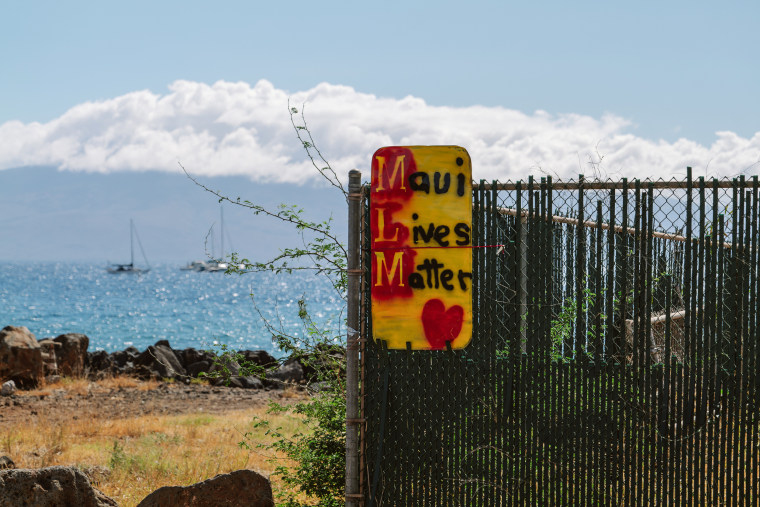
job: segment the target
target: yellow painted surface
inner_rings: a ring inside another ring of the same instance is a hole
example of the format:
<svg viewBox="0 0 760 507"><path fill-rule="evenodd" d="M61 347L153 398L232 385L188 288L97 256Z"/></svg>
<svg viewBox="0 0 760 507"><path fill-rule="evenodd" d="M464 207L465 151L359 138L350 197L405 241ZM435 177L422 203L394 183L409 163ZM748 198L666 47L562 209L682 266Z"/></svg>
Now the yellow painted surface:
<svg viewBox="0 0 760 507"><path fill-rule="evenodd" d="M466 347L472 337L472 241L471 160L465 149L454 146L383 147L374 154L372 168L371 205L372 253L372 314L374 339L387 341L390 349L406 349L408 341L413 349L445 349L448 340L454 349Z"/></svg>

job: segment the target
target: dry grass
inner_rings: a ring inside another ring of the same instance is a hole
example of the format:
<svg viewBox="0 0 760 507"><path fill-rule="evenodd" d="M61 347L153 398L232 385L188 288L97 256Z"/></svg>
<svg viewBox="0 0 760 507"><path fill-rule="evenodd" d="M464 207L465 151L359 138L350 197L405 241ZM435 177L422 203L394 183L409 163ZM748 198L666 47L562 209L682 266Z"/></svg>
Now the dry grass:
<svg viewBox="0 0 760 507"><path fill-rule="evenodd" d="M99 489L123 506L134 506L155 489L170 485L186 485L205 480L219 474L241 469L254 469L269 476L274 467L260 449L246 450L238 446L245 432L253 432L252 442L268 442L263 429L253 429L251 422L256 417L270 419L272 426L281 426L287 435L302 429L301 419L290 414L266 415L264 406L243 411L233 411L223 414L196 413L172 416L154 415L117 419L101 417L60 421L40 417L34 422L0 430L0 454L11 455L19 468L32 468L56 465L75 465L86 471ZM87 393L88 389L118 387L149 389L157 386L122 378L103 381L96 385L84 380L64 381L54 387L77 393ZM44 386L34 391L26 391L25 395L42 396L49 394L50 386ZM273 477L273 489L280 487L277 478Z"/></svg>
<svg viewBox="0 0 760 507"><path fill-rule="evenodd" d="M105 390L123 388L130 388L142 391L152 390L157 388L161 383L156 380L139 380L132 377L124 376L118 376L114 377L110 377L94 382L85 378L76 378L64 377L54 384L47 384L43 381L36 389L23 391L25 396L47 396L51 395L52 389L64 389L67 393L72 394L85 395L93 389Z"/></svg>

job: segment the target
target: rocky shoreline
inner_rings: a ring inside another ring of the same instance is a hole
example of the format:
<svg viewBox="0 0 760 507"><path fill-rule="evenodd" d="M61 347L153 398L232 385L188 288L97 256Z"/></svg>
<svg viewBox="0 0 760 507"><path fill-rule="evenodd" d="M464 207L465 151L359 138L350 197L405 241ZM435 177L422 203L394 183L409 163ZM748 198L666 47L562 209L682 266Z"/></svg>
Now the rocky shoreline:
<svg viewBox="0 0 760 507"><path fill-rule="evenodd" d="M264 350L248 350L218 355L210 351L189 348L177 350L173 349L167 340L161 340L141 351L134 347L110 353L103 351L88 352L89 338L84 334L70 333L39 340L26 327L7 326L0 331L0 384L12 382L15 388L34 388L42 382L53 383L62 376L88 378L94 380L117 376L131 376L143 380L152 379L187 383L205 376L213 386L223 385L247 389L281 389L289 385L303 385L317 380L313 364L307 357L291 357L279 361ZM343 355L339 350L332 355Z"/></svg>
<svg viewBox="0 0 760 507"><path fill-rule="evenodd" d="M85 334L70 333L39 340L25 327L7 326L0 331L0 431L12 435L13 429L25 425L64 428L82 421L131 421L147 417L187 414L225 414L266 406L274 400L287 404L306 398L308 384L316 380L313 357L291 357L279 361L265 351L240 351L231 356L190 348L175 351L165 339L141 351L132 347L117 352L88 351L89 339ZM39 505L61 505L116 506L117 502L96 489L97 481L78 465L27 467L42 459L36 450L30 455L0 456L0 505L18 505L20 501L34 497ZM190 486L165 486L155 490L140 502L139 506L185 505L191 496L195 505L273 505L272 490L268 479L252 470L244 469L221 474ZM255 373L246 372L236 360L255 366ZM197 380L202 373L210 374L206 382Z"/></svg>

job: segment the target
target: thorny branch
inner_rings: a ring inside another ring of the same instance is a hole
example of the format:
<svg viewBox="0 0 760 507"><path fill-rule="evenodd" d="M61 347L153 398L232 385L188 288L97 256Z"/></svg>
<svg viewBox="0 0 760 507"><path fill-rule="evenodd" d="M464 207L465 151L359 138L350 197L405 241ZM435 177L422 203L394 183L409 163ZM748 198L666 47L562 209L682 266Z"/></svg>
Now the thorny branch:
<svg viewBox="0 0 760 507"><path fill-rule="evenodd" d="M202 183L196 178L192 176L182 164L178 162L178 164L188 178L204 190L214 195L218 198L218 202L227 202L250 209L256 214L263 214L294 225L299 229L305 229L310 230L315 233L338 244L345 255L345 250L337 237L329 232L329 227L325 228L321 227L322 224L315 224L301 219L299 215L300 210L293 206L281 206L281 211L277 212L273 212L262 206L240 198L233 199L223 194L219 191L212 189Z"/></svg>
<svg viewBox="0 0 760 507"><path fill-rule="evenodd" d="M347 192L337 175L329 163L322 155L315 143L310 130L306 123L304 112L305 104L302 104L300 113L301 115L301 124L297 125L294 118L299 112L297 108L291 106L288 99L288 106L292 125L301 144L309 157L312 164L319 173L333 186L338 189L347 197ZM312 153L312 149L316 153L319 160L325 164L322 168ZM305 132L309 139L307 140L302 137L301 132Z"/></svg>

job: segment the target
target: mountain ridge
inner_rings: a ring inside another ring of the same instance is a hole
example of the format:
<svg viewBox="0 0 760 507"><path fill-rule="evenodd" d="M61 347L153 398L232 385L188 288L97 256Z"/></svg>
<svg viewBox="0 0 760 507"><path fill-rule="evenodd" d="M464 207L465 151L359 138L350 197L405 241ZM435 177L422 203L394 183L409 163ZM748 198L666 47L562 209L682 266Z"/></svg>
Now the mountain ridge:
<svg viewBox="0 0 760 507"><path fill-rule="evenodd" d="M180 171L176 174L158 171L102 173L62 171L52 167L34 166L0 170L0 261L58 261L122 262L129 259L129 219L133 218L149 261L164 262L181 262L204 257L214 248L218 256L220 248L219 239L220 205L217 198L196 185ZM336 189L310 181L301 186L277 183L260 183L241 176L200 177L201 183L234 199L247 200L273 209L280 203L298 204L312 220L323 220L333 215L337 235L345 237L346 207L344 198ZM299 244L300 239L292 227L236 205L224 203L225 253L231 252L230 242L239 255L261 261L276 254L282 248ZM214 244L205 240L213 225L215 232Z"/></svg>

